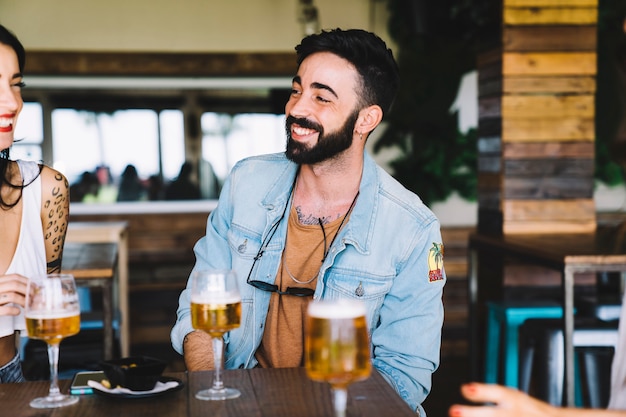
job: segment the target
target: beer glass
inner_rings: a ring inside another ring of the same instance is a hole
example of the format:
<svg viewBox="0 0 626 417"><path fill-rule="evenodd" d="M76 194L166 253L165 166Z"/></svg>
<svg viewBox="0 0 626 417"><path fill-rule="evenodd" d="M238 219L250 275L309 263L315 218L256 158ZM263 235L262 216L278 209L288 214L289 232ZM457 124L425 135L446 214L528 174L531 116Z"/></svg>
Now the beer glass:
<svg viewBox="0 0 626 417"><path fill-rule="evenodd" d="M355 300L341 300L337 301L316 301L309 304L307 312L305 331L305 365L308 377L315 381L330 383L333 395L333 401L336 417L342 417L346 416L347 390L349 384L368 378L371 372L370 347L365 315L365 305Z"/></svg>
<svg viewBox="0 0 626 417"><path fill-rule="evenodd" d="M240 326L241 314L241 297L238 289L235 272L231 270L215 271L193 271L191 281L191 318L193 328L203 331L211 335L215 368L212 388L196 392L195 397L202 400L225 400L239 397L241 393L237 389L225 387L221 378L224 347L223 334Z"/></svg>
<svg viewBox="0 0 626 417"><path fill-rule="evenodd" d="M28 338L44 340L47 346L50 369L51 382L48 395L31 401L30 406L36 408L53 408L66 406L78 402L78 397L61 394L58 384L58 368L59 346L62 339L77 334L80 328L80 307L74 277L68 274L48 274L43 276L30 279L27 288L25 310L25 315Z"/></svg>

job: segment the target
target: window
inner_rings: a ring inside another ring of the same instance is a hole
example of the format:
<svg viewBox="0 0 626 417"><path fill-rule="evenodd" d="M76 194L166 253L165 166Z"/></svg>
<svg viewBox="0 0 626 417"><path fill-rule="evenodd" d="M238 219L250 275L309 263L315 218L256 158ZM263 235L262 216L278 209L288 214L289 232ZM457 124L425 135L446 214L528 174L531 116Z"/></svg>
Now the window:
<svg viewBox="0 0 626 417"><path fill-rule="evenodd" d="M15 133L15 141L10 151L11 158L35 161L42 161L43 123L43 118L42 107L39 103L33 102L26 102L19 117Z"/></svg>
<svg viewBox="0 0 626 417"><path fill-rule="evenodd" d="M109 168L112 183L117 185L120 176L128 164L134 165L141 179L147 181L150 176L159 174L161 169L165 183L177 177L185 158L183 113L179 110L164 110L159 112L149 109L118 110L112 113L102 113L72 109L60 108L52 111L52 137L54 161L44 161L65 174L71 184L77 182L85 171L95 172L97 167L104 166ZM202 161L200 172L202 195L208 198L217 198L221 185L236 162L252 155L279 152L285 149L284 115L260 113L231 114L208 112L201 116L202 140ZM43 124L42 109L40 103L25 103L15 136L22 141L16 142L11 152L11 158L42 161ZM114 201L115 194L110 194L102 200L109 202Z"/></svg>
<svg viewBox="0 0 626 417"><path fill-rule="evenodd" d="M255 155L284 151L286 142L285 131L285 120L284 115L265 114L238 114L234 115L215 113L203 113L201 123L203 135L202 146L202 154L203 160L208 161L220 182L223 182L235 163L244 158Z"/></svg>
<svg viewBox="0 0 626 417"><path fill-rule="evenodd" d="M85 175L91 181L88 190L96 189L98 181L93 182L93 173L108 179L106 198L82 199L83 192L71 192L80 201L115 201L120 178L127 165L133 165L144 186L149 187L148 199L164 199L168 193L164 192L169 182L177 178L186 160L198 164L190 179L199 183L201 198L217 198L223 182L236 162L251 155L279 152L285 149L284 117L282 113L289 90L281 87L290 83L282 79L194 79L191 84L186 80L110 79L106 78L90 80L86 86L71 78L59 80L44 78L29 81L29 87L24 93L25 106L18 125L19 135L23 140L15 144L10 157L42 161L65 174L72 186Z"/></svg>
<svg viewBox="0 0 626 417"><path fill-rule="evenodd" d="M55 167L63 172L72 183L85 171L94 171L97 166L108 166L114 179L118 178L129 163L135 166L141 179L159 173L159 126L163 127L169 135L163 134L162 143L167 144L162 155L167 155L168 169L164 174L174 176L184 159L182 116L181 111L168 111L159 124L159 115L153 110L120 110L111 114L82 111L71 109L57 109L52 112L52 126L53 148Z"/></svg>

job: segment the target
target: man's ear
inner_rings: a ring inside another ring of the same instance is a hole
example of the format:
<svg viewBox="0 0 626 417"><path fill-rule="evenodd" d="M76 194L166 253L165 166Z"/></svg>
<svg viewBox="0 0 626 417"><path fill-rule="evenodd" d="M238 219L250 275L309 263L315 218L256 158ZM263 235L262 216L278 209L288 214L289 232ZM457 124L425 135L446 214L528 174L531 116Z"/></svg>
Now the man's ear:
<svg viewBox="0 0 626 417"><path fill-rule="evenodd" d="M356 131L362 134L368 135L372 131L379 125L382 120L383 116L383 112L379 105L372 105L363 109L359 112L359 116L355 128Z"/></svg>

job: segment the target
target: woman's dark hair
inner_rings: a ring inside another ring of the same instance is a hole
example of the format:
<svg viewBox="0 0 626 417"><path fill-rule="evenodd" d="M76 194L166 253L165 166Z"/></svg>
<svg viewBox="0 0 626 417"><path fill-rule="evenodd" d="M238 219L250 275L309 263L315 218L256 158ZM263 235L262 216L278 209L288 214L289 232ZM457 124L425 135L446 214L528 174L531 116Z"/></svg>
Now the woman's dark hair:
<svg viewBox="0 0 626 417"><path fill-rule="evenodd" d="M8 46L12 48L15 52L17 56L18 61L18 65L21 73L25 72L24 71L25 63L25 50L23 46L16 36L12 32L2 25L0 23L0 43Z"/></svg>
<svg viewBox="0 0 626 417"><path fill-rule="evenodd" d="M10 179L11 174L8 170L9 162L9 148L0 150L0 189L6 184L8 187L20 190L19 196L13 201L5 201L0 193L0 207L5 210L8 210L17 205L21 198L21 190L26 186L30 184L13 184ZM16 36L4 26L0 24L0 43L9 46L16 54L20 73L24 73L25 59L25 50L23 46Z"/></svg>
<svg viewBox="0 0 626 417"><path fill-rule="evenodd" d="M350 62L356 69L361 78L360 104L364 107L375 104L380 106L384 115L389 110L397 92L399 81L399 70L392 53L383 40L373 33L358 29L343 30L338 28L305 37L295 49L297 54L297 62L299 66L308 56L318 52L330 52Z"/></svg>

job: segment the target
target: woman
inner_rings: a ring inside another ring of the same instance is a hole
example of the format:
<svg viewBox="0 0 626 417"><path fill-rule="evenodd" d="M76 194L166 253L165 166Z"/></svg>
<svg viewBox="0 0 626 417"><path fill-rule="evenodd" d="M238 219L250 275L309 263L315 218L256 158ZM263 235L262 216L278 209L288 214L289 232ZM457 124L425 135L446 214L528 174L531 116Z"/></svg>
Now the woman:
<svg viewBox="0 0 626 417"><path fill-rule="evenodd" d="M131 164L128 164L122 174L117 197L117 201L136 201L143 200L145 196L146 190L140 179L135 166Z"/></svg>
<svg viewBox="0 0 626 417"><path fill-rule="evenodd" d="M68 182L62 174L49 167L32 162L9 160L9 149L13 143L16 123L23 106L21 89L24 85L22 78L25 60L25 51L18 39L0 24L0 383L24 381L19 357L16 350L16 332L25 329L22 307L24 308L27 277L48 272L59 272L69 213L69 201Z"/></svg>

